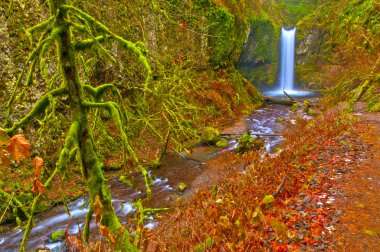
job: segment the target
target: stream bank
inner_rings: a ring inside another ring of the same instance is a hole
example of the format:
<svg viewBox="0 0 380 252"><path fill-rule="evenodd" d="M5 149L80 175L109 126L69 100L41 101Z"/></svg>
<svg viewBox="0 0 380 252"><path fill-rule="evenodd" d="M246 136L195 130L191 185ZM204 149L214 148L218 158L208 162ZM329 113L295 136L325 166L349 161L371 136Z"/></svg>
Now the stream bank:
<svg viewBox="0 0 380 252"><path fill-rule="evenodd" d="M248 157L251 162L244 175L235 173L219 183L216 191L208 189L197 193L191 201L162 217L157 228L153 230L154 236L146 240L149 251L164 251L171 248L175 251L189 251L195 248L207 248L219 251L334 251L337 245L336 233L343 210L336 204L338 195L333 187L341 185L341 180L357 167L369 161L367 154L371 152L371 147L360 137L366 132L366 128L356 124L355 116L339 109L326 111L312 121L298 120L294 126L288 127L284 133L286 139L282 144L282 151L277 155L263 159L254 154ZM369 226L367 232L375 236L377 231ZM344 200L349 204L351 199L347 198Z"/></svg>
<svg viewBox="0 0 380 252"><path fill-rule="evenodd" d="M227 148L221 148L204 144L194 147L189 155L181 157L169 153L164 159L160 169L152 170L151 174L154 179L154 184L152 188L152 199L143 203L147 207L173 207L198 190L211 187L219 180L227 177L233 172L244 172L245 165L242 161L236 160L231 153L237 146L237 139L233 138L229 140ZM82 229L84 217L88 210L88 204L85 199L81 198L69 204L70 216L64 206L58 206L36 217L37 224L32 231L27 248L31 249L38 248L46 248L58 251L63 250L64 240L52 242L51 234L58 230L65 230L69 226L68 231L70 235L76 234ZM284 122L293 123L298 114L289 110L289 106L281 105L269 105L253 112L253 113L221 131L222 134L240 134L249 131L251 135L260 134L274 136L261 136L265 141L265 147L262 152L273 153L276 147L283 139L280 134L284 128ZM116 176L110 179L110 189L112 193L114 206L118 215L125 225L136 210L131 202L145 196L143 185L139 190L139 186L132 188L120 182ZM12 251L17 250L23 235L22 228L0 235L0 244L4 251ZM177 188L180 183L187 184L187 189L180 193ZM145 225L151 229L157 224L153 219ZM142 178L136 178L137 185L142 184Z"/></svg>

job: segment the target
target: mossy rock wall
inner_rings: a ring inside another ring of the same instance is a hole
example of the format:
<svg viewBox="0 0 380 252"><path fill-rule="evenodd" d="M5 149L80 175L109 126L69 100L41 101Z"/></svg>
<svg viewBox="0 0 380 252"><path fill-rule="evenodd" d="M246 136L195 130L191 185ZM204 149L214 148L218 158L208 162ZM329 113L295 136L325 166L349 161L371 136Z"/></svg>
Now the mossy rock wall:
<svg viewBox="0 0 380 252"><path fill-rule="evenodd" d="M271 85L276 84L279 52L279 28L274 23L267 19L252 19L250 22L250 31L238 63L238 66L240 70L248 80L256 86Z"/></svg>

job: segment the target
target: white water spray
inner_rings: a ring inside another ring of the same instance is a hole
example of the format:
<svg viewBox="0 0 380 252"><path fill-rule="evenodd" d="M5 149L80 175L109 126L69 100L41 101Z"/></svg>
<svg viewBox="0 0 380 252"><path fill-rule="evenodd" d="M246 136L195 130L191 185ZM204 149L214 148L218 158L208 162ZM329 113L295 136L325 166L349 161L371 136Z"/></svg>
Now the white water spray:
<svg viewBox="0 0 380 252"><path fill-rule="evenodd" d="M280 69L279 82L281 90L285 90L287 92L292 92L294 89L294 71L295 49L296 27L290 28L284 28L284 26L281 30L281 48Z"/></svg>

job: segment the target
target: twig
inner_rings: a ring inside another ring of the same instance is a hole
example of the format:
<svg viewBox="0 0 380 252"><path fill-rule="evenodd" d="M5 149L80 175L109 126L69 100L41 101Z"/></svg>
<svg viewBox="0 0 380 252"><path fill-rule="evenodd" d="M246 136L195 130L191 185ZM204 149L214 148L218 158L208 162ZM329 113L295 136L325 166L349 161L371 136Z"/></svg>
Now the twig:
<svg viewBox="0 0 380 252"><path fill-rule="evenodd" d="M293 101L286 99L275 98L273 97L265 96L264 98L264 102L268 104L273 104L290 105L290 106L293 105L294 103L298 103L297 101Z"/></svg>
<svg viewBox="0 0 380 252"><path fill-rule="evenodd" d="M270 133L272 134L266 133L250 133L251 135L262 136L281 136L281 134L275 133ZM239 136L247 133L221 133L220 136Z"/></svg>
<svg viewBox="0 0 380 252"><path fill-rule="evenodd" d="M265 102L264 104L268 109L269 111L273 111L272 110Z"/></svg>
<svg viewBox="0 0 380 252"><path fill-rule="evenodd" d="M14 196L14 192L13 192L9 201L6 208L5 209L0 219L0 223L1 223L9 207L11 202L12 202Z"/></svg>
<svg viewBox="0 0 380 252"><path fill-rule="evenodd" d="M280 192L282 189L286 181L286 177L284 177L280 185L276 191L273 195L273 197L277 197Z"/></svg>
<svg viewBox="0 0 380 252"><path fill-rule="evenodd" d="M295 101L284 89L283 92L291 101Z"/></svg>

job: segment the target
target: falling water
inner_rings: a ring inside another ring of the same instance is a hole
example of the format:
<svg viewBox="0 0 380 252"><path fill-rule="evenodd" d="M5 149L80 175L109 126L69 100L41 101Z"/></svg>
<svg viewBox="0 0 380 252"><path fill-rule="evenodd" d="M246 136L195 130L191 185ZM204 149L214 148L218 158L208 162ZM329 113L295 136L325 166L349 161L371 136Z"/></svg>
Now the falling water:
<svg viewBox="0 0 380 252"><path fill-rule="evenodd" d="M312 96L315 94L312 92L300 90L295 87L295 49L296 31L296 27L284 27L281 29L280 50L280 70L278 78L278 85L275 90L264 92L266 95L273 96L285 96L284 91L289 95L300 97L303 96Z"/></svg>
<svg viewBox="0 0 380 252"><path fill-rule="evenodd" d="M291 93L294 89L294 70L295 48L296 27L290 28L284 28L284 26L281 30L281 49L280 54L281 52L280 70L279 81L281 89Z"/></svg>

